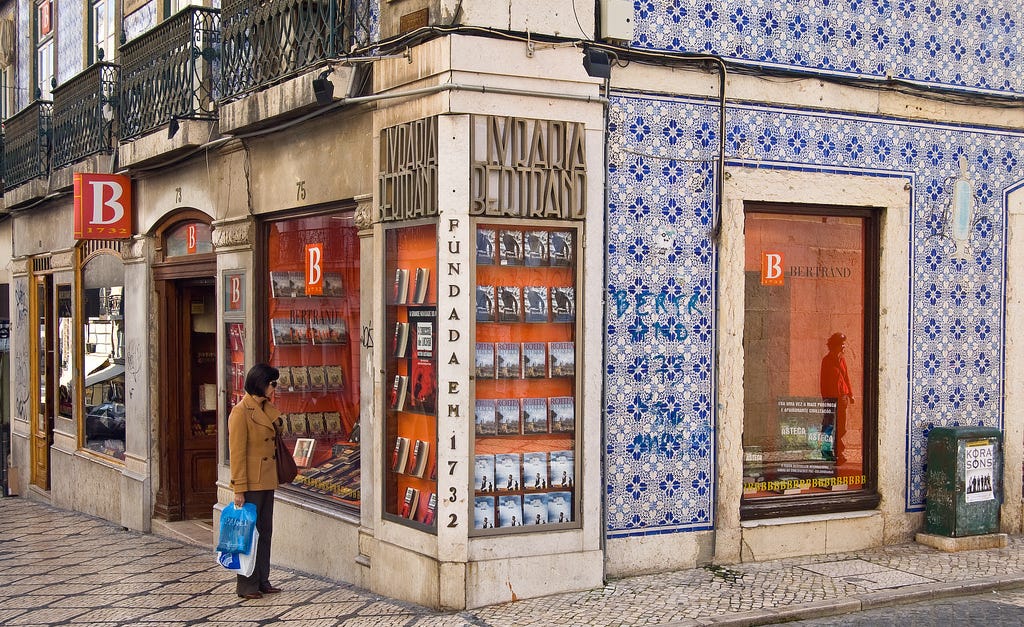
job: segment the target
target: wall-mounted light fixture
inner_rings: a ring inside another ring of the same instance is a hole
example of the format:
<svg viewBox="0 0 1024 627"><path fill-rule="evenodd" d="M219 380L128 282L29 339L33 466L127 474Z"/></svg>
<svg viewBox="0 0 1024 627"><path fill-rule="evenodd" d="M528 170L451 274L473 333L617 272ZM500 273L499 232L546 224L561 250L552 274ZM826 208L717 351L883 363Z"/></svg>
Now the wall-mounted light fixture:
<svg viewBox="0 0 1024 627"><path fill-rule="evenodd" d="M610 78L611 66L608 54L602 50L594 48L586 48L584 51L583 65L589 76L597 78Z"/></svg>
<svg viewBox="0 0 1024 627"><path fill-rule="evenodd" d="M334 84L326 77L332 72L332 68L328 68L320 74L317 78L312 81L313 90L316 100L319 105L326 105L333 102Z"/></svg>

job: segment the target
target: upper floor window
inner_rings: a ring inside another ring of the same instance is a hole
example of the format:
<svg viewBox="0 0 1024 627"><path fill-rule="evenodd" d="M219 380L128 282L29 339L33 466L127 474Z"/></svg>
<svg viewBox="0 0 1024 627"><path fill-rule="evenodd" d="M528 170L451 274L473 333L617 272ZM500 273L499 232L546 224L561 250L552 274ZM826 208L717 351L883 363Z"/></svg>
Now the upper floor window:
<svg viewBox="0 0 1024 627"><path fill-rule="evenodd" d="M200 6L205 3L201 0L170 0L169 5L168 17L187 7L195 5Z"/></svg>
<svg viewBox="0 0 1024 627"><path fill-rule="evenodd" d="M36 50L36 84L38 98L44 100L52 100L52 84L54 77L54 60L53 11L51 0L41 0L36 3L36 26L35 30Z"/></svg>
<svg viewBox="0 0 1024 627"><path fill-rule="evenodd" d="M92 62L104 60L110 61L114 59L116 48L116 22L115 18L116 0L93 0L91 13L92 23L92 36L93 48L90 52L93 57Z"/></svg>

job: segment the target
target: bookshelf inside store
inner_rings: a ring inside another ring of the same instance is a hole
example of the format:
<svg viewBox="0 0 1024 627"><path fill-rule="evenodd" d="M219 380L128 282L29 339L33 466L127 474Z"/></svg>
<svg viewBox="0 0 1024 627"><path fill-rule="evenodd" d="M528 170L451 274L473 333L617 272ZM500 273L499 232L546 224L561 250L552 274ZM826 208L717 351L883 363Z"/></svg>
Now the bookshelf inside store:
<svg viewBox="0 0 1024 627"><path fill-rule="evenodd" d="M360 506L359 420L359 353L358 334L360 326L359 295L359 240L352 219L336 215L320 215L270 222L268 235L269 363L280 371L274 403L282 413L284 440L296 458L299 474L289 487L343 506ZM307 261L310 245L320 250L313 278L320 280L307 289ZM239 388L244 382L245 371L238 370L241 381L236 382Z"/></svg>
<svg viewBox="0 0 1024 627"><path fill-rule="evenodd" d="M430 530L434 530L437 501L436 487L437 407L436 355L437 309L436 267L437 243L436 225L431 223L388 229L386 233L386 254L385 275L389 280L385 287L386 378L384 391L386 412L385 439L385 483L384 514L389 519Z"/></svg>
<svg viewBox="0 0 1024 627"><path fill-rule="evenodd" d="M577 230L572 227L548 227L524 223L476 224L475 358L473 522L475 530L534 531L578 525L576 410L577 406L576 350L577 322Z"/></svg>

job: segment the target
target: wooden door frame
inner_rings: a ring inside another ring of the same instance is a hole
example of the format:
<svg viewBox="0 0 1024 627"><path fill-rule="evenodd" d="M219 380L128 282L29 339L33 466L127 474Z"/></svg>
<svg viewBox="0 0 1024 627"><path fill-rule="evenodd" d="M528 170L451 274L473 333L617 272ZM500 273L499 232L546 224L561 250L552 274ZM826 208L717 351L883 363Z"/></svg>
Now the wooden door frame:
<svg viewBox="0 0 1024 627"><path fill-rule="evenodd" d="M50 447L53 441L53 385L54 307L54 283L50 274L37 274L33 273L30 278L29 319L33 332L30 346L31 408L30 449L30 484L44 491L50 490ZM45 345L40 355L38 329L39 320L42 315L45 321ZM38 422L43 411L49 415L43 417L45 425L42 438L46 441L40 453ZM42 390L39 386L40 360L45 367L45 379ZM38 470L40 454L45 455L45 471ZM43 302L39 302L39 288L42 284L44 293ZM45 408L40 407L40 398L45 395L46 399ZM41 478L38 476L42 472L46 475Z"/></svg>

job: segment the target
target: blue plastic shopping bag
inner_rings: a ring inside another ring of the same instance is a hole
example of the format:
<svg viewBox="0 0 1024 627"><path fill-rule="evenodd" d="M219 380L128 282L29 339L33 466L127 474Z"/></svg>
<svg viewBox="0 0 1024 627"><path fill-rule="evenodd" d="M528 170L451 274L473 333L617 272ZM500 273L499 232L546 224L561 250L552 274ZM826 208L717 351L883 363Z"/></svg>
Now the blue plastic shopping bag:
<svg viewBox="0 0 1024 627"><path fill-rule="evenodd" d="M217 551L232 554L249 554L253 545L253 537L256 525L256 505L247 502L241 509L237 508L232 503L224 508L221 515Z"/></svg>
<svg viewBox="0 0 1024 627"><path fill-rule="evenodd" d="M252 575L255 566L256 556L256 545L259 535L258 531L254 531L253 544L253 550L248 554L217 552L217 560L220 565L228 570L247 577Z"/></svg>

